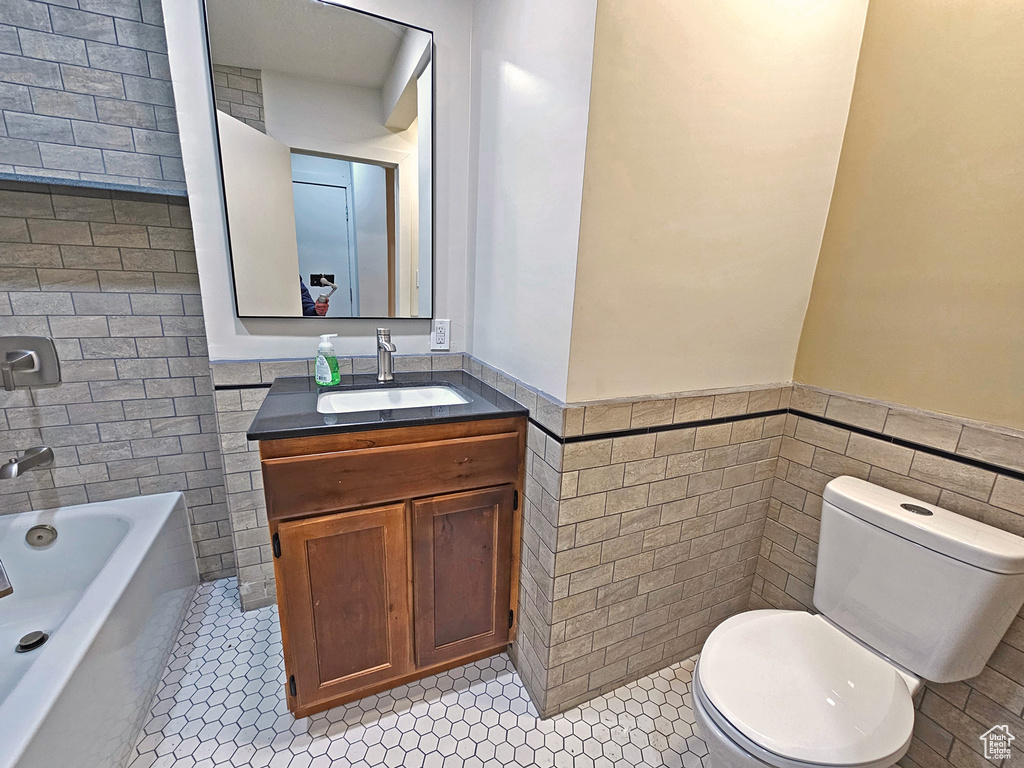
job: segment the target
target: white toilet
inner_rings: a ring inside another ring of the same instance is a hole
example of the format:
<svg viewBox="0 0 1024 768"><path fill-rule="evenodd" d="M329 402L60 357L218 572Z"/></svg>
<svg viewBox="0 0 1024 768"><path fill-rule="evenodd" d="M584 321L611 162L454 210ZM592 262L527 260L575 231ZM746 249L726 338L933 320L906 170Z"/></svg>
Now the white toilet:
<svg viewBox="0 0 1024 768"><path fill-rule="evenodd" d="M1024 601L1024 538L851 477L831 480L824 492L814 600L820 614L779 610L758 610L737 615L720 624L707 639L693 675L693 709L711 758L710 768L844 766L887 768L901 758L909 747L914 720L913 698L924 679L940 683L967 679L979 674Z"/></svg>

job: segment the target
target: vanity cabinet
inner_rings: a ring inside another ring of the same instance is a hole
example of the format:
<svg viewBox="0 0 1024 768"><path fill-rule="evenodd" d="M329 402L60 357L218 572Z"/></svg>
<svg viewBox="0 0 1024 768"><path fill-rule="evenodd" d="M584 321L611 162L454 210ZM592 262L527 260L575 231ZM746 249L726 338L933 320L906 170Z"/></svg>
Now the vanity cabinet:
<svg viewBox="0 0 1024 768"><path fill-rule="evenodd" d="M520 534L519 495L523 479L526 419L517 417L263 441L260 450L273 552L290 709L299 717L502 651L513 637Z"/></svg>

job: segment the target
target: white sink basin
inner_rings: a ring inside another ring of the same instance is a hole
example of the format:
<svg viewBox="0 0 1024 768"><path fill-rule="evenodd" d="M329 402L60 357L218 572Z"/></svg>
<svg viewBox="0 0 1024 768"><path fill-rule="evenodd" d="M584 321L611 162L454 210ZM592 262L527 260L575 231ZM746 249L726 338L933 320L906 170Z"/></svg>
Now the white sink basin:
<svg viewBox="0 0 1024 768"><path fill-rule="evenodd" d="M319 395L317 403L317 412L325 414L329 414L391 409L401 409L464 404L470 401L453 388L445 386L423 386L326 392Z"/></svg>

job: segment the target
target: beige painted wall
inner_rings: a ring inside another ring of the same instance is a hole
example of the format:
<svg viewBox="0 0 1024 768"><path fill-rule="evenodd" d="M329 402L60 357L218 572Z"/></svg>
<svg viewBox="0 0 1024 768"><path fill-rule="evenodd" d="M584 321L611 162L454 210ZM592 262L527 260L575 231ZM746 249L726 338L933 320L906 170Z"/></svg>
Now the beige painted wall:
<svg viewBox="0 0 1024 768"><path fill-rule="evenodd" d="M1024 429L1024 43L1024 6L1016 0L987 0L983 4L952 0L904 0L871 4L837 181L796 364L796 381Z"/></svg>
<svg viewBox="0 0 1024 768"><path fill-rule="evenodd" d="M599 0L567 393L569 402L790 380L839 157L868 0Z"/></svg>

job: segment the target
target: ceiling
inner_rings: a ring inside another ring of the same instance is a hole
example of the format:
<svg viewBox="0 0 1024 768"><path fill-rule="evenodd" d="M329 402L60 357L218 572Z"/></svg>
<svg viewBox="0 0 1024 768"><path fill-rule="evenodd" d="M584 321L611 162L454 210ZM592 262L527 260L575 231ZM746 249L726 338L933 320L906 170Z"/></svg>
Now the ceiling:
<svg viewBox="0 0 1024 768"><path fill-rule="evenodd" d="M381 87L392 65L406 28L400 24L314 0L207 0L207 12L213 61L218 64L273 71L373 88Z"/></svg>

